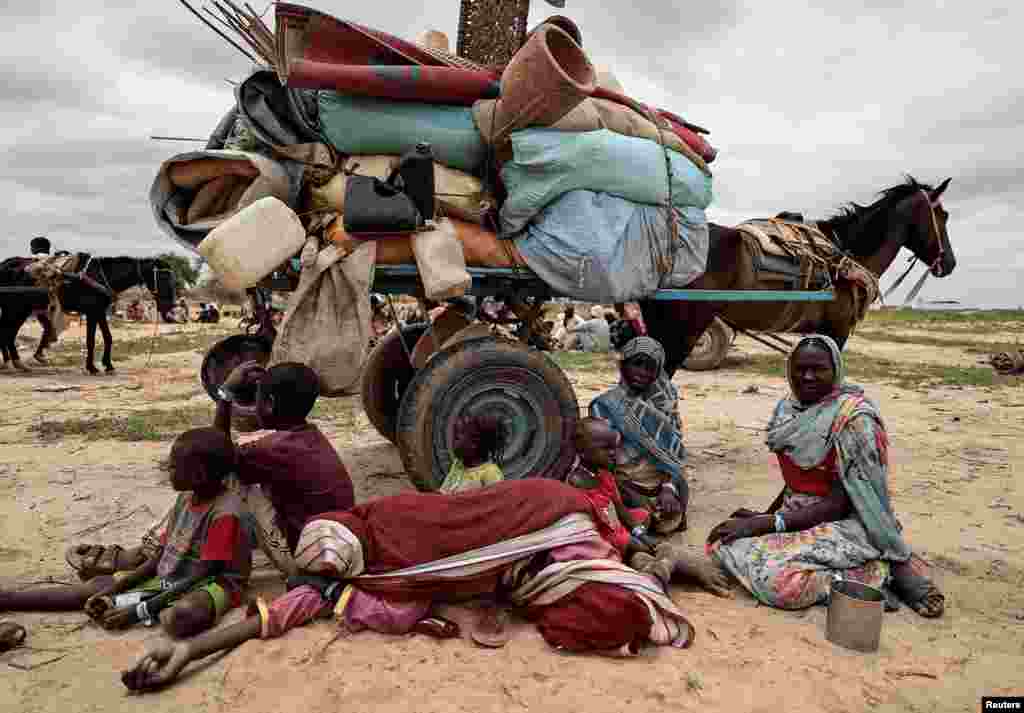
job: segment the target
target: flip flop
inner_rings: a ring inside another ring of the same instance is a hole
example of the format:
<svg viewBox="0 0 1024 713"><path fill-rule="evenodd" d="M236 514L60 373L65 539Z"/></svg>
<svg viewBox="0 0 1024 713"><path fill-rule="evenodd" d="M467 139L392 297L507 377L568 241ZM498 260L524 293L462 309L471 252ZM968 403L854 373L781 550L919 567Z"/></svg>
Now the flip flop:
<svg viewBox="0 0 1024 713"><path fill-rule="evenodd" d="M890 585L894 593L919 615L926 618L937 618L943 615L945 602L944 595L930 579L913 571L911 567L907 566L893 568ZM930 598L936 599L938 603L934 608L930 608L927 600Z"/></svg>
<svg viewBox="0 0 1024 713"><path fill-rule="evenodd" d="M117 561L124 548L118 545L105 546L101 545L75 545L65 550L65 560L70 567L75 570L80 580L87 581L96 576L113 574L117 571Z"/></svg>
<svg viewBox="0 0 1024 713"><path fill-rule="evenodd" d="M461 631L457 623L437 616L422 619L415 624L412 630L413 632L439 639L449 639L458 637Z"/></svg>
<svg viewBox="0 0 1024 713"><path fill-rule="evenodd" d="M487 648L502 648L510 639L510 635L507 629L508 617L507 611L498 607L486 606L480 610L477 620L471 634L472 640L480 646Z"/></svg>
<svg viewBox="0 0 1024 713"><path fill-rule="evenodd" d="M23 644L27 636L27 632L24 627L14 622L6 621L0 623L0 653L19 647Z"/></svg>

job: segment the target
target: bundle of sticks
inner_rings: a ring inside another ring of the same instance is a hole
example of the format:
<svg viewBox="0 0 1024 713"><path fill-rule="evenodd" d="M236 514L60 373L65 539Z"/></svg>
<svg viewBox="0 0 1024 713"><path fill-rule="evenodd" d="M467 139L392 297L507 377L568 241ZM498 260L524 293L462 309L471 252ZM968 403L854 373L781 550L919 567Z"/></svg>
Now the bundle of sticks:
<svg viewBox="0 0 1024 713"><path fill-rule="evenodd" d="M179 0L188 10L241 53L254 63L267 65L272 68L276 67L278 56L274 33L263 21L261 16L247 3L243 2L241 7L231 0L212 0L215 10L211 10L208 6L201 7L206 15L200 12L186 0ZM240 37L253 52L248 51L228 36L218 25Z"/></svg>

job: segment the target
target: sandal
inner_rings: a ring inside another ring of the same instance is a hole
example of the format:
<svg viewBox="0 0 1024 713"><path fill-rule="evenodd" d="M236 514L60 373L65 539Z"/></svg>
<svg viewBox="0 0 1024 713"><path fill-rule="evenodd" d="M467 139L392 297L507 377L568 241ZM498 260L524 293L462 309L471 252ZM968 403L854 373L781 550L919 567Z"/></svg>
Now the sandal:
<svg viewBox="0 0 1024 713"><path fill-rule="evenodd" d="M916 573L909 562L894 567L891 576L891 590L912 609L921 616L927 618L937 618L944 614L945 597L935 584L926 576Z"/></svg>
<svg viewBox="0 0 1024 713"><path fill-rule="evenodd" d="M415 624L412 630L413 632L439 639L449 639L458 637L461 632L457 623L437 616L422 619Z"/></svg>
<svg viewBox="0 0 1024 713"><path fill-rule="evenodd" d="M475 625L471 633L472 640L477 644L486 648L502 648L510 639L510 635L507 629L508 617L507 610L494 606L486 606L481 609Z"/></svg>
<svg viewBox="0 0 1024 713"><path fill-rule="evenodd" d="M76 545L68 548L65 553L65 560L70 567L75 570L80 580L87 581L97 576L114 574L118 569L117 565L119 556L125 549L118 545Z"/></svg>
<svg viewBox="0 0 1024 713"><path fill-rule="evenodd" d="M19 647L23 644L27 636L26 628L14 622L7 621L5 622L0 622L0 653Z"/></svg>

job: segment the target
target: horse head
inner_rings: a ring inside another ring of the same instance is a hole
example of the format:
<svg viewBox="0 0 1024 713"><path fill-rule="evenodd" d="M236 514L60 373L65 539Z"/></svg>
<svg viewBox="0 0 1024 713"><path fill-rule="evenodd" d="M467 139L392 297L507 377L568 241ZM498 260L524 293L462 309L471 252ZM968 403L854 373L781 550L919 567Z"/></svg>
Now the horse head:
<svg viewBox="0 0 1024 713"><path fill-rule="evenodd" d="M926 264L935 276L944 277L950 274L957 265L947 231L948 213L942 205L941 196L952 180L948 178L935 188L908 176L906 182L881 191L879 200L865 207L852 202L836 216L820 223L832 231L843 248L862 261L880 255L888 254L890 262L900 248L907 248L919 259ZM880 274L888 267L889 262L884 260L875 266Z"/></svg>
<svg viewBox="0 0 1024 713"><path fill-rule="evenodd" d="M956 265L956 259L948 236L947 225L949 214L941 204L941 196L951 182L951 178L947 178L935 188L924 186L912 199L912 224L906 245L921 261L928 265L932 274L937 277L945 277L952 273Z"/></svg>

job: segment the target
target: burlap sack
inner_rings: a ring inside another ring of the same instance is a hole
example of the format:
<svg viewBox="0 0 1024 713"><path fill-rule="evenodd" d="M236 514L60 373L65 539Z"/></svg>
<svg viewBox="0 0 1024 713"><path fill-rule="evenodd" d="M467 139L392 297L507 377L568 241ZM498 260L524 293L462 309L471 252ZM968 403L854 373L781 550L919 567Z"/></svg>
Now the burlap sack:
<svg viewBox="0 0 1024 713"><path fill-rule="evenodd" d="M274 343L269 365L290 361L302 362L318 373L321 383L321 393L329 396L350 393L357 389L362 366L370 337L371 310L369 296L375 262L376 244L368 241L342 260L343 252L333 244L320 251L317 238L310 238L302 252L302 270L299 285L291 296L287 310Z"/></svg>

